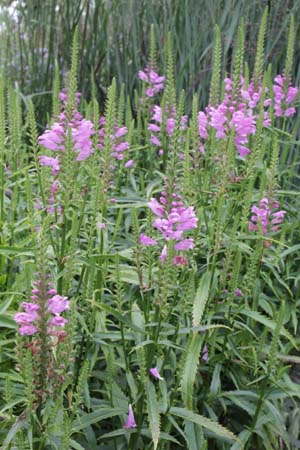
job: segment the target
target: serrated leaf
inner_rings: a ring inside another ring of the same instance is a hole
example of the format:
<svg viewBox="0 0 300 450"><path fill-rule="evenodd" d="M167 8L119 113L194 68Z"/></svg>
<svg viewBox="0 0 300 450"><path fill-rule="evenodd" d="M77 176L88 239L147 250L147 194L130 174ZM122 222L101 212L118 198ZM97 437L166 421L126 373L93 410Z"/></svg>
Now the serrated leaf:
<svg viewBox="0 0 300 450"><path fill-rule="evenodd" d="M218 423L211 420L206 417L185 409L177 407L170 407L170 413L175 416L179 417L185 420L195 423L212 432L218 436L222 438L233 440L238 440L237 436L229 430Z"/></svg>
<svg viewBox="0 0 300 450"><path fill-rule="evenodd" d="M79 417L75 420L74 421L72 425L72 432L77 432L92 424L96 423L102 420L113 417L119 415L121 415L125 413L124 409L120 408L101 408L89 414L84 414L83 416Z"/></svg>
<svg viewBox="0 0 300 450"><path fill-rule="evenodd" d="M156 395L156 391L154 386L152 382L148 379L146 392L147 398L147 408L149 424L151 432L154 448L156 450L158 445L160 434L160 422L159 407Z"/></svg>
<svg viewBox="0 0 300 450"><path fill-rule="evenodd" d="M185 361L181 379L181 386L182 396L184 403L186 407L191 409L192 407L193 386L195 381L196 372L199 361L201 349L202 342L203 338L200 334L193 334L190 338L187 347Z"/></svg>
<svg viewBox="0 0 300 450"><path fill-rule="evenodd" d="M206 272L206 273L202 275L197 291L195 297L193 307L193 327L199 326L201 322L204 312L209 295L210 284L211 278L211 274L210 272Z"/></svg>
<svg viewBox="0 0 300 450"><path fill-rule="evenodd" d="M258 312L245 309L241 310L241 314L245 315L248 317L253 319L269 328L270 330L275 331L277 323ZM280 334L281 335L287 338L296 349L298 349L296 342L292 335L283 327L281 327Z"/></svg>

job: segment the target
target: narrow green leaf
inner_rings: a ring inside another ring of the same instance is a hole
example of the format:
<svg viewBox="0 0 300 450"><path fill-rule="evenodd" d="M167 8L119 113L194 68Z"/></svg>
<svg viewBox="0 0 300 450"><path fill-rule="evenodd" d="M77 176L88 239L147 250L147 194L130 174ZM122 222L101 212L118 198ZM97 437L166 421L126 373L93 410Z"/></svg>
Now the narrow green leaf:
<svg viewBox="0 0 300 450"><path fill-rule="evenodd" d="M183 408L175 407L170 407L170 413L175 416L179 417L183 419L197 424L210 431L214 433L219 437L228 439L233 440L239 439L229 430L224 427L218 423L211 420L203 416L187 410Z"/></svg>
<svg viewBox="0 0 300 450"><path fill-rule="evenodd" d="M72 425L72 432L77 432L81 430L94 423L96 423L102 420L113 417L119 415L121 415L125 413L124 409L118 408L105 408L105 407L97 410L91 413L83 415L84 416L79 417L75 420L74 421Z"/></svg>
<svg viewBox="0 0 300 450"><path fill-rule="evenodd" d="M193 334L190 338L187 347L185 361L182 375L181 380L181 388L182 396L184 403L187 408L192 409L193 386L195 381L197 367L199 362L200 355L203 337L199 334Z"/></svg>
<svg viewBox="0 0 300 450"><path fill-rule="evenodd" d="M241 312L241 314L245 315L264 325L274 332L276 328L276 322L270 319L256 311L252 311L244 309ZM279 334L287 338L296 349L298 348L295 340L291 334L283 327L282 327Z"/></svg>
<svg viewBox="0 0 300 450"><path fill-rule="evenodd" d="M193 326L199 326L201 322L209 295L209 291L211 278L211 274L210 272L206 272L201 278L196 294L194 301L193 310Z"/></svg>
<svg viewBox="0 0 300 450"><path fill-rule="evenodd" d="M154 448L156 450L158 445L160 434L160 424L159 407L157 399L156 394L155 388L152 382L148 379L147 386L147 392L146 390L147 398L147 407L149 424L151 432Z"/></svg>

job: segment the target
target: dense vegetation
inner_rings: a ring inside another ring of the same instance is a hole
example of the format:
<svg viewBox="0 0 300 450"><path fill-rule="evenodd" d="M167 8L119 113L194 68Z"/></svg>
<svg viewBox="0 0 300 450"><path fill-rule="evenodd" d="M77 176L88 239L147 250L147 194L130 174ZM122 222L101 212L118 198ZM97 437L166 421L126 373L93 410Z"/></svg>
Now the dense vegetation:
<svg viewBox="0 0 300 450"><path fill-rule="evenodd" d="M212 7L206 2L164 2L45 2L44 8L29 0L27 9L17 2L18 15L7 18L2 27L0 98L0 348L0 442L3 450L104 449L274 450L299 448L299 329L297 308L299 304L299 110L297 17L282 11L286 1L264 9L265 3L237 2L245 20L232 15L233 2ZM204 27L216 21L215 30L200 28L200 17ZM299 15L296 3L289 8Z"/></svg>

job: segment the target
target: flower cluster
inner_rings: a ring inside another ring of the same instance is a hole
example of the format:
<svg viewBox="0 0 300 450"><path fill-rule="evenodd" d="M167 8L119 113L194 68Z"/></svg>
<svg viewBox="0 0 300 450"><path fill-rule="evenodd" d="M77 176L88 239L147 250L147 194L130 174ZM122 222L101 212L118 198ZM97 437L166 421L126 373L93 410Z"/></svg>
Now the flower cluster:
<svg viewBox="0 0 300 450"><path fill-rule="evenodd" d="M274 90L274 112L275 116L280 117L284 116L289 117L295 114L296 110L294 106L290 106L295 102L299 92L299 89L290 85L286 88L286 77L281 75L277 75L274 79L273 92Z"/></svg>
<svg viewBox="0 0 300 450"><path fill-rule="evenodd" d="M212 127L216 132L216 138L221 139L228 137L233 127L235 131L235 136L234 140L238 153L244 159L250 151L247 146L248 142L248 136L256 133L256 116L254 115L252 110L256 105L255 101L251 102L252 109L247 103L240 100L238 101L232 97L232 87L233 81L229 78L225 78L225 94L223 102L215 107L209 106L206 108L206 112L200 111L198 114L198 125L199 135L202 141L206 140L208 136L208 126ZM204 154L204 141L198 149Z"/></svg>
<svg viewBox="0 0 300 450"><path fill-rule="evenodd" d="M60 314L69 309L69 301L67 297L63 297L57 294L56 290L50 287L52 286L48 282L48 290L45 291L40 281L35 281L31 297L32 302L22 302L21 305L25 312L20 312L15 314L14 319L19 326L19 334L30 336L38 332L43 321L47 321L47 331L49 335L56 336L61 336L65 334L65 332L61 330L68 321Z"/></svg>
<svg viewBox="0 0 300 450"><path fill-rule="evenodd" d="M162 130L163 118L163 111L161 107L157 105L153 105L151 121L153 122L148 125L148 129L151 133L150 138L150 143L155 146L159 147L163 146L159 137ZM165 128L167 136L171 136L175 130L176 122L176 112L175 108L170 110L166 109L165 114L166 115L165 122ZM187 116L185 115L181 117L181 128L184 129L186 128L187 120ZM161 154L163 153L163 149L160 149L159 153Z"/></svg>
<svg viewBox="0 0 300 450"><path fill-rule="evenodd" d="M181 196L174 193L170 211L167 210L167 194L164 190L160 198L160 202L153 197L148 204L148 206L157 217L153 223L153 227L159 230L164 240L167 242L171 239L175 241L174 250L179 251L186 251L194 248L195 244L193 238L184 238L184 232L197 228L198 217L197 218L193 207L184 207ZM140 238L140 243L145 246L156 245L157 241L141 233ZM175 265L183 265L187 264L187 260L181 255L173 256L172 263ZM166 260L167 254L167 247L165 244L160 257L163 262Z"/></svg>
<svg viewBox="0 0 300 450"><path fill-rule="evenodd" d="M234 141L239 154L243 159L251 152L247 147L249 136L255 134L256 130L256 122L258 115L254 112L262 96L263 90L261 85L256 86L252 80L246 87L243 78L241 78L241 87L238 95L233 96L233 81L229 78L225 78L225 93L223 101L219 104L213 107L209 105L205 110L198 113L198 130L201 141L199 148L200 153L205 153L204 145L205 141L208 137L208 128L209 126L215 130L217 139L222 139L229 136L231 130L234 128L235 132L235 136ZM296 111L293 105L299 93L299 89L290 85L286 87L286 78L278 74L274 80L273 90L274 94L274 108L275 116L284 116L289 117L293 115ZM269 115L268 110L264 110L264 126L271 126L271 121ZM267 108L272 105L272 99L267 97L264 101L264 107ZM265 88L265 93L268 94L268 88Z"/></svg>
<svg viewBox="0 0 300 450"><path fill-rule="evenodd" d="M263 198L259 203L259 207L255 205L252 206L251 211L253 214L249 222L249 231L256 231L260 229L265 236L269 231L275 232L279 230L279 226L282 222L287 211L282 210L276 211L279 207L279 203L276 201L272 201L267 198Z"/></svg>
<svg viewBox="0 0 300 450"><path fill-rule="evenodd" d="M147 87L145 91L146 96L148 97L152 97L156 94L163 90L164 88L165 77L164 76L160 76L152 69L148 67L147 67L142 71L141 69L138 73L138 74L139 79L147 83Z"/></svg>
<svg viewBox="0 0 300 450"><path fill-rule="evenodd" d="M127 127L124 126L122 127L115 126L114 133L111 137L112 143L112 157L118 161L124 160L124 155L125 151L129 149L130 145L124 138L128 131ZM105 127L105 117L101 117L99 121L100 128L99 131L99 141L98 148L102 150L104 148L104 144L106 132ZM131 167L135 163L131 160L125 163L125 167ZM114 169L114 167L111 168Z"/></svg>
<svg viewBox="0 0 300 450"><path fill-rule="evenodd" d="M53 123L51 127L44 132L39 138L40 145L54 152L60 152L65 150L65 144L68 126L71 128L72 141L74 150L78 153L75 161L82 161L88 158L93 152L92 140L91 137L94 133L94 127L91 121L84 119L80 113L77 110L73 111L71 120L68 123L66 111L64 108L59 117L59 121ZM59 171L59 159L46 156L39 156L39 160L41 165L52 167L52 174L56 176ZM67 95L65 91L61 91L60 97L65 108L67 100ZM77 101L79 103L80 93L77 93Z"/></svg>

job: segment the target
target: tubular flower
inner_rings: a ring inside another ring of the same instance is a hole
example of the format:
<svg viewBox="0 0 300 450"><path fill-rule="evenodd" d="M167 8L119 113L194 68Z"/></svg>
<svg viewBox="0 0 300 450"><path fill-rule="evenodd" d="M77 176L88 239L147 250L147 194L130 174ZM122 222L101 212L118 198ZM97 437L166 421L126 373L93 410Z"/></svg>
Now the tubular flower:
<svg viewBox="0 0 300 450"><path fill-rule="evenodd" d="M141 69L138 73L138 76L140 80L148 84L146 88L145 93L147 97L152 97L164 89L165 76L159 76L157 72L147 66L146 67L143 71Z"/></svg>
<svg viewBox="0 0 300 450"><path fill-rule="evenodd" d="M131 404L129 404L128 410L128 414L127 419L124 425L124 429L136 428L137 426L134 415L133 410Z"/></svg>
<svg viewBox="0 0 300 450"><path fill-rule="evenodd" d="M68 321L60 315L60 314L69 309L69 301L67 297L63 297L57 294L55 290L51 288L46 293L41 290L38 282L36 282L31 297L32 302L22 302L21 305L25 312L16 313L14 317L15 322L20 326L18 332L23 335L32 335L38 332L41 321L45 320L45 317L41 317L41 312L46 315L46 319L48 326L48 333L51 335L59 335L61 332L55 327L63 328ZM45 304L46 300L46 310L40 305Z"/></svg>
<svg viewBox="0 0 300 450"><path fill-rule="evenodd" d="M263 198L259 203L259 207L255 205L252 206L251 211L253 214L250 219L249 224L249 231L257 231L261 228L262 234L265 235L269 232L275 232L279 230L279 226L282 222L287 211L282 210L276 211L279 207L278 201L271 201L267 198Z"/></svg>

